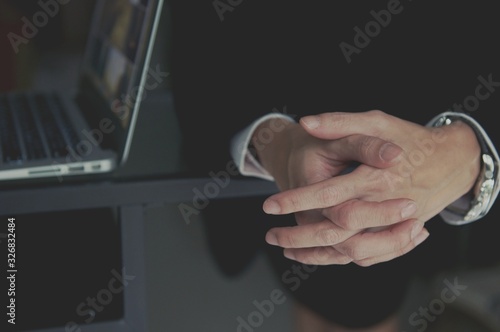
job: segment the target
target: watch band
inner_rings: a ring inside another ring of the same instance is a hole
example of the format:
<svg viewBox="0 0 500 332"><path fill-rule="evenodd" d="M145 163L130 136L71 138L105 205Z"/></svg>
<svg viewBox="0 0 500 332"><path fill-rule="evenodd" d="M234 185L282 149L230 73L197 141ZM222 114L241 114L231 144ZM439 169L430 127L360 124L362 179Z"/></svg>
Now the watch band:
<svg viewBox="0 0 500 332"><path fill-rule="evenodd" d="M481 170L475 185L469 193L444 209L440 214L446 223L453 225L461 225L470 223L480 219L488 213L497 198L499 191L499 171L500 159L495 147L486 132L478 122L467 114L456 112L444 112L433 118L427 125L429 127L439 127L448 125L455 121L460 120L468 124L474 131L481 147Z"/></svg>

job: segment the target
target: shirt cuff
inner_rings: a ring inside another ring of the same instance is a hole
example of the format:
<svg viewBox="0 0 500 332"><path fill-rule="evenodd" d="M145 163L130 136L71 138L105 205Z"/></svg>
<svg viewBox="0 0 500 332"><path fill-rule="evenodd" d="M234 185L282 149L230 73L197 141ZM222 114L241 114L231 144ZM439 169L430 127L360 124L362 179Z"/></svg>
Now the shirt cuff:
<svg viewBox="0 0 500 332"><path fill-rule="evenodd" d="M446 223L454 225L463 225L478 220L485 216L493 205L500 191L500 174L498 170L500 159L495 147L488 135L479 123L472 117L464 113L456 112L445 112L438 115L427 124L427 126L436 126L447 125L446 118L457 118L462 120L470 126L474 131L481 147L481 151L483 160L482 164L490 165L493 170L488 170L485 174L481 174L478 180L481 185L481 189L479 193L479 200L473 194L474 188L469 192L451 204L440 213L440 215ZM477 180L475 187L478 185Z"/></svg>
<svg viewBox="0 0 500 332"><path fill-rule="evenodd" d="M240 173L245 176L253 176L270 181L274 181L274 179L255 158L248 149L252 135L256 128L265 121L278 118L287 120L291 122L296 122L292 117L278 113L270 113L256 120L246 128L235 135L231 142L231 150L230 150L232 157L236 164Z"/></svg>

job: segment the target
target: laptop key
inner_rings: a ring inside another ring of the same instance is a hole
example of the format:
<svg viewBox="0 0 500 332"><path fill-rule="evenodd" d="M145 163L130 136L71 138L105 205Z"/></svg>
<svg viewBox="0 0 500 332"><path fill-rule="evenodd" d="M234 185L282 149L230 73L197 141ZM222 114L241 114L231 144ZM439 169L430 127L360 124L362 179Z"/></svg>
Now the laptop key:
<svg viewBox="0 0 500 332"><path fill-rule="evenodd" d="M68 113L63 111L63 106L61 100L56 96L58 95L53 95L53 101L52 105L55 106L54 110L59 116L62 122L62 129L63 133L67 139L68 145L76 150L79 143L80 139L76 131L74 126L72 126L67 114Z"/></svg>
<svg viewBox="0 0 500 332"><path fill-rule="evenodd" d="M52 157L56 158L61 157L66 157L69 153L65 139L59 126L53 114L45 97L41 95L35 96L35 101L37 106L44 131L47 138L47 141L50 148Z"/></svg>
<svg viewBox="0 0 500 332"><path fill-rule="evenodd" d="M2 150L2 159L4 163L16 163L21 162L23 158L21 148L18 141L17 133L15 128L13 116L9 107L9 104L6 98L0 96L0 138Z"/></svg>
<svg viewBox="0 0 500 332"><path fill-rule="evenodd" d="M40 134L38 131L34 117L31 108L31 106L28 100L24 98L19 98L17 101L18 105L17 110L18 108L17 114L19 121L22 126L22 134L23 136L27 160L35 160L44 158L47 156L44 149Z"/></svg>

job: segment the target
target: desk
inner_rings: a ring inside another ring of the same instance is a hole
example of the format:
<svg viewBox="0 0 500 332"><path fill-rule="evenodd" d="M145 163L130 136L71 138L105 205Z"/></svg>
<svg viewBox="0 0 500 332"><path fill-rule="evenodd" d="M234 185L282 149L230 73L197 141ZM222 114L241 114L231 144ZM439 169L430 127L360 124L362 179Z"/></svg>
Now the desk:
<svg viewBox="0 0 500 332"><path fill-rule="evenodd" d="M17 182L0 183L0 215L14 217L21 223L24 215L34 215L47 212L90 210L100 208L113 208L116 212L120 227L122 264L135 279L123 290L124 302L123 318L117 321L102 321L79 326L71 324L42 330L46 332L79 331L104 331L108 332L123 331L148 331L147 310L148 303L145 290L144 245L145 238L144 225L144 211L146 207L158 205L186 202L191 202L194 196L193 188L202 188L213 179L198 177L181 176L182 162L179 157L179 134L173 109L172 99L167 86L163 85L149 94L147 99L143 101L128 162L114 173L90 178L77 177L51 181L37 180L33 183ZM73 88L81 55L70 47L68 51L64 48L55 51L45 50L40 56L40 66L33 74L33 88L53 87L57 90ZM273 183L255 179L234 179L212 199L265 195L275 191ZM151 62L163 64L161 68L168 68L167 43L158 43ZM76 2L65 7L76 16L80 15L79 7L84 2ZM162 34L167 34L166 26L169 22L163 19L158 40L169 40ZM17 316L19 322L30 317ZM77 24L71 24L67 27L72 31ZM0 229L0 233L4 233L7 229ZM36 248L29 248L36 253ZM22 291L21 283L18 290ZM20 257L19 264L23 264ZM19 274L23 273L20 267Z"/></svg>
<svg viewBox="0 0 500 332"><path fill-rule="evenodd" d="M203 188L205 184L214 180L208 178L162 179L151 179L119 181L102 181L66 184L61 185L31 188L27 187L16 189L0 190L0 209L3 215L14 216L22 221L22 214L58 211L88 209L104 207L116 207L118 211L121 235L122 265L127 267L127 273L136 277L133 282L124 288L124 318L117 322L106 322L91 324L85 327L84 331L142 331L148 331L146 315L147 309L147 300L145 296L144 253L144 208L151 205L186 202L191 202L193 198L193 188ZM251 179L233 179L226 188L221 188L219 195L213 199L262 195L269 194L275 190L272 183ZM77 331L77 329L67 329L60 327L42 331L51 332Z"/></svg>
<svg viewBox="0 0 500 332"><path fill-rule="evenodd" d="M21 223L25 214L38 214L48 212L88 210L103 208L114 208L119 219L121 243L122 266L126 267L126 273L137 277L123 291L124 300L123 317L120 321L101 321L81 326L83 331L117 331L148 331L145 265L144 261L145 249L144 211L146 207L185 202L192 202L194 196L193 189L198 188L202 190L206 184L213 181L211 178L191 177L182 174L183 165L180 156L179 134L170 91L166 88L155 94L151 93L142 105L128 161L114 173L101 175L96 177L70 177L62 179L38 179L30 183L22 181L0 183L0 215L5 216L15 216ZM265 195L275 190L273 183L255 179L234 179L212 199ZM42 330L48 332L79 331L77 325L62 326ZM0 229L0 233L5 233L7 229ZM24 318L18 317L20 323ZM19 257L19 265L23 261ZM29 248L35 252L36 248ZM19 285L20 292L23 286Z"/></svg>
<svg viewBox="0 0 500 332"><path fill-rule="evenodd" d="M88 210L100 208L112 208L116 210L120 226L122 263L127 273L136 277L124 290L124 315L120 321L100 322L81 326L83 331L95 332L99 331L116 332L121 331L148 332L145 265L144 260L145 250L144 211L147 207L181 203L191 203L195 195L193 188L203 189L207 183L213 183L213 178L193 177L182 174L182 162L180 158L179 135L171 96L167 90L145 99L137 124L135 137L133 141L128 162L115 172L97 177L72 177L47 181L43 179L28 183L20 182L4 183L0 185L0 214L4 216L14 216L21 222L24 214L37 214L46 212ZM252 178L231 178L229 184L220 190L218 194L210 199L219 199L268 195L276 190L274 183ZM61 327L42 330L48 332L79 331L77 326ZM0 233L7 231L0 228Z"/></svg>

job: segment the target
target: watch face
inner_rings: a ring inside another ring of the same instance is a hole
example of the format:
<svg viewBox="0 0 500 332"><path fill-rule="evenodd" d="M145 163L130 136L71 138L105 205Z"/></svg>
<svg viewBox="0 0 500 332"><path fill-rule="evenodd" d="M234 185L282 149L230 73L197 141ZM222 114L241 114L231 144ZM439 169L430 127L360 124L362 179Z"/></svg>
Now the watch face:
<svg viewBox="0 0 500 332"><path fill-rule="evenodd" d="M473 221L485 216L491 206L493 196L495 187L495 182L494 178L495 174L495 164L492 157L487 154L482 154L482 168L478 179L474 189L474 198L471 203L471 207L463 219Z"/></svg>

